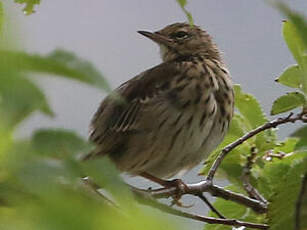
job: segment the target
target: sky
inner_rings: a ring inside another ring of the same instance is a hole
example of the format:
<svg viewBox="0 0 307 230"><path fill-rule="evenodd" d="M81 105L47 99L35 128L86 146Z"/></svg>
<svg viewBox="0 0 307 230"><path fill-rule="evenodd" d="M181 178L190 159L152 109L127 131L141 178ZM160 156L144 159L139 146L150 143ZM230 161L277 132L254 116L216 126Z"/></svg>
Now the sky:
<svg viewBox="0 0 307 230"><path fill-rule="evenodd" d="M136 30L157 30L171 23L186 21L186 17L174 0L157 0L153 1L135 0L127 1L107 0L44 0L36 9L36 14L28 16L22 14L22 6L11 3L6 4L12 13L11 21L19 23L19 30L16 34L16 39L28 52L33 53L47 54L57 48L62 48L74 52L79 56L92 62L102 72L113 88L148 68L161 63L157 45L137 33ZM241 84L244 90L254 95L264 107L265 112L269 114L270 108L274 99L288 91L288 88L279 85L273 81L285 68L294 62L281 36L281 24L283 18L278 12L263 1L256 1L236 0L202 1L190 0L187 8L192 14L196 23L211 34L222 52L235 84ZM75 82L68 81L57 78L43 78L41 83L57 115L56 119L50 119L36 113L21 129L21 134L30 134L33 128L52 126L74 129L83 136L87 136L90 119L104 96L100 91ZM307 12L307 1L301 0L289 0L294 9Z"/></svg>
<svg viewBox="0 0 307 230"><path fill-rule="evenodd" d="M18 30L14 34L14 40L29 53L47 54L57 48L75 52L77 55L90 61L102 72L113 88L143 71L161 62L157 45L135 32L141 30L156 31L171 23L186 21L186 17L174 0L131 0L127 1L119 0L41 0L41 4L36 7L36 13L26 17L22 12L22 6L15 4L11 1L5 0L3 5L7 11L11 24L18 25ZM187 9L192 13L195 23L210 33L219 47L230 72L234 83L242 86L245 91L255 95L263 106L265 111L268 115L272 104L275 99L291 89L279 85L273 81L286 67L294 63L293 59L286 46L281 35L281 30L283 17L264 1L230 0L190 0ZM72 129L87 138L89 124L94 112L105 95L99 90L74 82L51 76L46 78L35 76L40 85L44 89L57 118L51 119L36 113L19 128L19 136L30 135L35 128L56 127ZM291 7L307 14L307 0L287 0ZM279 133L282 137L294 130L284 126ZM197 180L194 171L184 178L192 182ZM203 206L196 204L192 210L203 210ZM189 227L201 225L189 222L184 223Z"/></svg>

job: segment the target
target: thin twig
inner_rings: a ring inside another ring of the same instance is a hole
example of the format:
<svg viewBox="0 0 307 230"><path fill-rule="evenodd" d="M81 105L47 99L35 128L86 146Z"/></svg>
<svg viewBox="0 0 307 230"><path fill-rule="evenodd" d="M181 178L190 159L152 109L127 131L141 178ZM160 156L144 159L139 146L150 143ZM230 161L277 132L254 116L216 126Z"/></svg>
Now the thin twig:
<svg viewBox="0 0 307 230"><path fill-rule="evenodd" d="M230 200L243 205L250 208L256 212L260 213L264 213L267 212L268 204L255 199L250 198L239 193L236 193L218 186L215 185L214 184L209 192L214 196L223 198L227 200Z"/></svg>
<svg viewBox="0 0 307 230"><path fill-rule="evenodd" d="M207 181L212 181L217 170L219 166L228 153L236 147L257 134L268 129L275 128L280 125L291 122L293 123L297 121L307 122L307 119L306 114L300 113L293 117L293 113L291 113L287 116L282 118L278 118L272 121L268 122L261 126L249 132L234 142L228 145L224 148L223 149L217 158L214 162L206 178Z"/></svg>
<svg viewBox="0 0 307 230"><path fill-rule="evenodd" d="M264 203L267 203L266 199L251 185L250 180L250 175L252 167L253 163L254 164L256 156L257 156L257 151L256 147L252 147L250 156L248 156L246 164L243 169L242 178L241 176L243 183L243 187L250 197L258 200Z"/></svg>
<svg viewBox="0 0 307 230"><path fill-rule="evenodd" d="M286 153L279 151L276 153L273 152L273 150L269 150L263 157L264 160L268 161L272 161L273 158L282 159L293 154L294 153Z"/></svg>
<svg viewBox="0 0 307 230"><path fill-rule="evenodd" d="M167 205L161 203L149 196L148 193L144 192L140 192L138 193L134 193L136 199L141 203L161 210L165 212L170 214L187 218L196 220L210 224L220 224L234 226L238 227L241 226L258 229L268 229L269 226L264 224L259 224L241 221L234 219L227 219L219 218L207 217L193 214L178 210L171 207Z"/></svg>
<svg viewBox="0 0 307 230"><path fill-rule="evenodd" d="M96 194L104 200L106 204L107 204L112 207L119 208L119 206L114 202L103 194L103 193L98 190L100 189L99 185L98 185L88 177L84 177L83 179L82 177L82 182Z"/></svg>
<svg viewBox="0 0 307 230"><path fill-rule="evenodd" d="M226 219L226 217L221 214L209 201L203 194L199 194L198 197L209 207L211 211L215 213L218 217L222 219Z"/></svg>

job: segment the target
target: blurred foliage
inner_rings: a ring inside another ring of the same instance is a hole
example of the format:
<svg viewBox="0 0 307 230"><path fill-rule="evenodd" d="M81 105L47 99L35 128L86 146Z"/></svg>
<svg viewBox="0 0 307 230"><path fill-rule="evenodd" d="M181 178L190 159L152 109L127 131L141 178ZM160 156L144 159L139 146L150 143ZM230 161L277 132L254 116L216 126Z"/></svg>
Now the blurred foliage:
<svg viewBox="0 0 307 230"><path fill-rule="evenodd" d="M2 105L0 108L0 117L4 120L7 127L14 127L35 111L38 110L49 116L53 116L52 110L49 106L44 94L41 89L37 87L35 83L27 77L27 74L32 73L40 73L39 77L45 74L52 74L63 77L80 81L107 91L110 89L106 81L100 73L90 63L79 58L70 52L62 50L56 50L50 54L45 56L28 54L24 52L19 52L4 50L0 50L1 61L0 64L0 76L1 80L0 89L2 100Z"/></svg>
<svg viewBox="0 0 307 230"><path fill-rule="evenodd" d="M81 82L105 91L110 91L110 87L97 69L89 62L68 51L56 50L49 55L30 54L22 51L0 50L0 218L0 229L12 230L19 229L128 229L180 229L161 215L154 215L136 204L130 191L121 179L114 165L107 158L80 164L77 156L91 150L92 145L72 131L60 129L40 129L35 131L32 136L20 139L14 136L16 127L37 110L48 116L55 116L44 93L29 76L34 72L39 76L54 75ZM253 148L258 152L252 168L250 179L253 186L260 191L270 203L268 213L260 215L245 207L219 198L215 201L214 206L229 218L260 223L268 223L272 230L293 230L295 225L296 204L301 188L303 175L307 175L307 129L305 125L283 141L277 139L276 130L267 130L245 142L233 150L222 163L218 173L232 183L227 189L244 194L241 175ZM283 36L297 64L288 67L275 81L296 90L277 99L273 104L271 114L277 114L299 108L306 111L307 79L307 24L304 17L290 10L281 2L275 6L290 19L283 24ZM244 92L239 85L234 86L237 112L230 125L230 129L224 141L208 158L201 173L206 175L222 148L236 140L246 133L267 122L268 118L264 113L261 106L254 96ZM120 208L110 205L80 181L82 176L90 176L103 190L105 195L116 202ZM25 4L24 13L29 14L34 12L35 5L39 4L40 0L15 0L16 3ZM305 217L306 209L306 199L302 203L300 219L302 229L307 228ZM187 0L176 0L192 25L192 15L186 10ZM231 229L231 227L220 225L205 225L205 229ZM3 24L3 9L0 1L0 30ZM209 216L216 216L211 211Z"/></svg>
<svg viewBox="0 0 307 230"><path fill-rule="evenodd" d="M10 230L21 229L75 229L125 229L129 230L146 229L160 229L161 225L168 229L174 229L173 224L161 215L153 214L150 210L142 208L135 203L131 193L119 176L118 172L108 159L104 159L80 164L79 155L89 152L93 146L74 132L69 130L59 129L40 129L35 131L31 137L15 138L16 127L34 112L38 111L48 116L55 116L42 89L38 87L35 81L40 77L53 75L81 82L108 92L110 88L100 72L89 62L78 57L73 53L58 49L47 55L30 54L22 51L2 50L0 52L0 207L0 229ZM112 206L94 192L81 181L82 176L90 176L104 191L109 198L117 203L120 208ZM25 12L29 13L33 12L33 7L40 1L15 1L26 4ZM3 23L2 5L0 1L0 24ZM35 78L29 77L34 73L39 77Z"/></svg>
<svg viewBox="0 0 307 230"><path fill-rule="evenodd" d="M74 132L62 129L40 129L35 131L31 139L31 143L33 147L38 153L42 155L56 157L54 158L72 157L76 154L80 154L88 152L91 150L91 145L74 133Z"/></svg>
<svg viewBox="0 0 307 230"><path fill-rule="evenodd" d="M15 2L21 4L25 4L25 8L24 6L23 11L26 15L29 15L35 12L34 8L36 4L37 5L40 4L40 0L15 0Z"/></svg>
<svg viewBox="0 0 307 230"><path fill-rule="evenodd" d="M51 74L80 81L107 91L110 91L110 88L107 82L101 74L91 63L80 58L71 52L59 49L57 49L47 55L43 56L35 54L28 54L24 52L20 52L8 51L0 50L0 56L4 57L3 63L10 64L9 68L13 68L19 71L26 71Z"/></svg>

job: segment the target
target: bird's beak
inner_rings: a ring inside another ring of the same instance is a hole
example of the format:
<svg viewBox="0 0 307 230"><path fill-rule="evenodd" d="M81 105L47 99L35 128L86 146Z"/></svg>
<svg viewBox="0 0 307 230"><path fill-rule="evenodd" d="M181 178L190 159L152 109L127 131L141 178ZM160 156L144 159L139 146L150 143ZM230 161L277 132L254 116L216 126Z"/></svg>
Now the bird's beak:
<svg viewBox="0 0 307 230"><path fill-rule="evenodd" d="M164 45L168 47L172 47L172 40L156 32L152 33L153 32L143 31L139 31L137 32L144 36L152 40L160 45Z"/></svg>

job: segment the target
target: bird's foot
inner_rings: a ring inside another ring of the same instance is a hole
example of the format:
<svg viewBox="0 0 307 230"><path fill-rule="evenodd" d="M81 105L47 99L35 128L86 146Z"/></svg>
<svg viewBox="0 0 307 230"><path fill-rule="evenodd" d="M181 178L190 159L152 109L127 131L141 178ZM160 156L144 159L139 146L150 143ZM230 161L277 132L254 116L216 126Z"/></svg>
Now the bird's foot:
<svg viewBox="0 0 307 230"><path fill-rule="evenodd" d="M160 180L159 183L162 186L164 187L159 190L165 189L169 189L174 188L176 191L174 195L172 196L172 200L170 206L174 206L175 205L179 207L185 208L189 208L193 206L194 205L185 205L180 201L183 194L189 189L187 185L180 179L175 179L173 180Z"/></svg>
<svg viewBox="0 0 307 230"><path fill-rule="evenodd" d="M163 188L156 189L159 190L172 189L172 188L176 190L175 195L172 196L173 200L172 201L171 206L176 205L180 207L188 208L194 206L192 205L183 205L180 200L183 194L185 194L189 189L189 188L181 179L167 180L161 179L154 176L150 174L146 173L143 173L140 175L162 186ZM150 187L150 191L154 191L151 189Z"/></svg>
<svg viewBox="0 0 307 230"><path fill-rule="evenodd" d="M164 188L177 188L175 189L182 192L180 193L184 193L187 189L188 191L188 186L180 179L169 180L165 180L154 176L150 174L144 172L139 175L141 176L160 185Z"/></svg>
<svg viewBox="0 0 307 230"><path fill-rule="evenodd" d="M186 208L190 208L194 206L194 204L186 205L185 205L180 201L181 197L181 195L177 196L179 195L174 195L173 197L172 195L172 200L170 205L171 207L175 205L179 207Z"/></svg>

